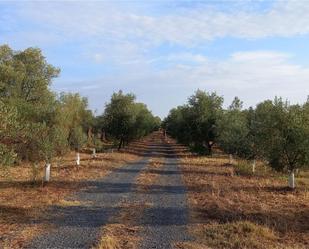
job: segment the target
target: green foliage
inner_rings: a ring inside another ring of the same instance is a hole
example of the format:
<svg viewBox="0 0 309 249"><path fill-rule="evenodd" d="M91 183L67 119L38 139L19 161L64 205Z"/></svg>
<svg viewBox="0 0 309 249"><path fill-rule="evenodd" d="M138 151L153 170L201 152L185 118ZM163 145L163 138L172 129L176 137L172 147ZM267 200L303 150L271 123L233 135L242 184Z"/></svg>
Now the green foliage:
<svg viewBox="0 0 309 249"><path fill-rule="evenodd" d="M69 138L69 143L71 147L72 148L78 151L82 146L84 144L87 142L87 137L85 133L83 132L82 127L78 126L76 127L75 127L71 130Z"/></svg>
<svg viewBox="0 0 309 249"><path fill-rule="evenodd" d="M201 153L206 152L210 152L213 144L217 143L225 152L237 155L249 159L259 158L268 161L271 167L279 171L294 171L295 169L309 166L309 100L303 105L291 105L278 97L273 101L267 100L257 105L256 109L250 108L247 110L242 110L242 102L236 97L230 107L226 110L221 110L223 99L214 93L210 94L198 90L194 95L190 97L186 105L180 106L171 110L168 116L163 123L163 127L174 137L179 141L192 147L197 151Z"/></svg>
<svg viewBox="0 0 309 249"><path fill-rule="evenodd" d="M14 51L6 45L0 47L0 117L1 121L0 126L0 164L11 164L19 158L35 162L43 160L47 162L51 161L54 156L64 154L70 146L75 149L79 148L84 144L87 131L92 126L93 118L91 111L87 110L87 99L81 97L77 94L61 94L59 99L49 88L53 78L59 75L60 70L47 63L39 48L29 48L23 51Z"/></svg>
<svg viewBox="0 0 309 249"><path fill-rule="evenodd" d="M248 116L246 112L242 110L242 103L236 96L228 110L224 111L221 117L218 122L218 143L221 149L230 154L234 154L240 156L246 157L250 157L252 153L250 146L251 143L249 135L250 131L250 128L248 124Z"/></svg>
<svg viewBox="0 0 309 249"><path fill-rule="evenodd" d="M135 102L135 96L132 94L124 94L120 91L112 95L111 100L106 106L105 111L101 119L101 126L110 136L119 140L119 150L124 143L128 143L134 139L144 136L155 129L159 125L159 121L157 117L154 117L144 104Z"/></svg>
<svg viewBox="0 0 309 249"><path fill-rule="evenodd" d="M43 103L50 94L49 86L53 78L58 76L60 70L47 63L39 48L29 48L23 51L14 51L6 45L0 47L0 97L18 98L28 102L36 103L40 102Z"/></svg>
<svg viewBox="0 0 309 249"><path fill-rule="evenodd" d="M309 163L309 120L307 102L304 106L296 105L290 105L286 102L283 102L281 98L277 98L273 101L266 101L259 104L256 109L255 114L255 119L254 119L256 131L255 142L259 150L268 161L273 168L280 171L285 170L293 171L297 168L308 167Z"/></svg>
<svg viewBox="0 0 309 249"><path fill-rule="evenodd" d="M0 166L9 166L13 164L15 160L16 156L16 155L13 150L6 146L2 144L0 144Z"/></svg>
<svg viewBox="0 0 309 249"><path fill-rule="evenodd" d="M88 103L87 99L82 97L78 94L67 93L69 94L62 93L60 96L57 107L57 111L56 122L63 135L67 140L67 144L73 149L78 150L87 142L87 138L86 134L90 128L94 125L94 118L91 111L87 110Z"/></svg>
<svg viewBox="0 0 309 249"><path fill-rule="evenodd" d="M16 154L14 151L14 146L16 142L18 139L19 123L17 117L17 113L16 109L7 105L2 101L0 99L0 121L1 119L0 126L0 165L7 166L13 164L16 158Z"/></svg>
<svg viewBox="0 0 309 249"><path fill-rule="evenodd" d="M218 132L218 121L222 114L222 108L223 98L214 93L210 94L199 89L194 95L190 97L187 104L171 110L164 122L164 126L170 134L181 142L191 146L201 152L210 154L213 145L217 142Z"/></svg>

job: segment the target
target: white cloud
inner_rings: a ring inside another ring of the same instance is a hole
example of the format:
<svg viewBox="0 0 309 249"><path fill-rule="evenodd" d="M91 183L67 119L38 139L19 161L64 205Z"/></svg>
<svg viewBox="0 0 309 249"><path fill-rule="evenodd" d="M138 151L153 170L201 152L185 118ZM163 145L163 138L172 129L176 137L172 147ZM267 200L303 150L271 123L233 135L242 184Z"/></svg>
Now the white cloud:
<svg viewBox="0 0 309 249"><path fill-rule="evenodd" d="M99 53L95 53L92 57L95 61L95 62L99 63L103 61L104 60L104 56L103 55Z"/></svg>
<svg viewBox="0 0 309 249"><path fill-rule="evenodd" d="M291 94L294 92L305 91L309 92L309 68L294 64L289 62L290 55L282 53L269 51L256 51L252 52L238 52L231 55L228 59L219 61L215 60L204 59L204 63L192 66L182 66L178 65L160 73L167 77L173 77L180 78L188 84L192 84L196 86L212 86L219 89L227 87L228 89L242 90L246 89L251 90L257 89L268 90L271 95L290 92Z"/></svg>
<svg viewBox="0 0 309 249"><path fill-rule="evenodd" d="M87 96L94 96L99 93L108 91L108 94L120 89L136 93L141 100L145 101L154 112L159 114L163 117L167 114L168 110L176 106L185 102L186 98L192 94L198 88L208 91L215 91L220 95L224 95L227 105L231 102L234 96L239 96L248 107L266 99L272 99L276 96L281 96L288 99L293 103L297 102L301 103L305 101L308 94L309 96L309 67L304 67L290 62L291 55L272 51L243 51L232 54L226 60L214 60L198 54L183 54L184 58L182 59L177 55L170 55L166 58L172 58L181 61L188 61L188 58L198 58L199 64L190 65L190 63L175 63L164 69L148 70L139 65L137 70L129 70L119 75L113 75L95 80L91 84L95 86L93 89L84 89L83 93L88 94ZM101 110L103 106L101 97L94 101L90 97L90 102L94 108ZM164 57L160 57L158 62L166 60ZM77 84L72 84L75 88Z"/></svg>
<svg viewBox="0 0 309 249"><path fill-rule="evenodd" d="M117 3L99 2L66 2L38 3L23 6L20 10L20 14L27 17L52 26L53 28L63 32L65 37L86 35L103 39L108 42L113 42L121 40L125 40L130 41L139 39L138 43L153 44L167 42L191 46L196 43L200 43L220 37L237 37L251 39L255 39L275 36L286 37L305 34L309 34L309 1L302 1L291 0L289 1L279 1L274 4L272 8L264 11L253 11L237 10L226 12L221 11L205 6L198 9L194 8L188 8L178 12L169 14L163 13L158 15L142 14L132 8L126 9Z"/></svg>
<svg viewBox="0 0 309 249"><path fill-rule="evenodd" d="M293 101L302 101L309 92L309 68L291 63L292 54L270 51L242 51L232 54L226 59L217 60L208 58L202 54L192 52L197 44L203 44L221 37L233 37L249 39L258 39L268 37L290 37L298 35L309 34L309 1L278 1L269 8L262 11L244 9L220 10L206 6L195 8L184 8L159 12L143 11L128 4L121 6L122 2L78 2L66 1L42 2L16 4L14 14L19 13L15 18L6 14L6 19L0 18L0 24L10 19L5 29L5 36L1 34L0 41L13 42L17 41L39 46L48 43L63 43L65 47L73 44L79 47L77 51L85 58L101 64L116 68L114 75L102 76L97 79L85 79L91 86L82 88L92 97L102 93L105 89L116 90L120 88L127 89L143 96L150 96L151 106L155 111L159 102L166 110L182 102L199 87L211 91L215 90L226 96L228 101L238 94L247 104L251 105L266 98L271 98L277 95L289 98ZM178 44L181 52L157 51L151 50L167 43ZM15 23L34 24L33 29L23 29ZM63 79L61 79L61 87L66 87ZM96 108L102 107L102 103L97 103ZM169 97L175 91L176 98ZM76 89L76 85L72 84L69 88ZM103 101L99 96L94 101Z"/></svg>

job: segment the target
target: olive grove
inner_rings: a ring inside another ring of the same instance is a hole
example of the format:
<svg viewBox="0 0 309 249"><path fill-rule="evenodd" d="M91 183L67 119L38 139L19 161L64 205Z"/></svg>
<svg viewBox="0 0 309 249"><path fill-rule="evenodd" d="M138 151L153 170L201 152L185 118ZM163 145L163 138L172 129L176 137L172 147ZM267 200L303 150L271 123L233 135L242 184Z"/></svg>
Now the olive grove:
<svg viewBox="0 0 309 249"><path fill-rule="evenodd" d="M188 103L182 106L172 109L167 117L163 122L164 127L168 133L179 141L191 147L194 151L205 154L211 154L211 147L216 144L221 150L231 155L235 155L242 158L253 160L260 159L265 161L275 170L289 173L289 186L295 188L294 177L295 169L308 168L309 164L309 100L303 104L290 105L288 101L284 101L280 98L275 98L273 101L267 100L258 104L255 108L243 109L243 103L236 97L230 106L226 109L222 108L223 98L216 95L216 93L209 93L198 90L195 94L188 99Z"/></svg>

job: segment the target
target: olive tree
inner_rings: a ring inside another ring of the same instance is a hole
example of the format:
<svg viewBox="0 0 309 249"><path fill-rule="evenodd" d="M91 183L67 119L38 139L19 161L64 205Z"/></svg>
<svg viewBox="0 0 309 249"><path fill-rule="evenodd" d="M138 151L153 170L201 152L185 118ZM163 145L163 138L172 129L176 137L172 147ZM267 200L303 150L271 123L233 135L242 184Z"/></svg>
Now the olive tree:
<svg viewBox="0 0 309 249"><path fill-rule="evenodd" d="M303 106L299 105L291 105L279 98L277 98L273 101L265 101L259 104L256 109L255 119L256 127L256 143L265 158L273 169L280 171L287 171L290 173L289 180L289 185L292 189L295 187L294 178L294 170L309 166L309 161L309 120L308 116L307 103Z"/></svg>
<svg viewBox="0 0 309 249"><path fill-rule="evenodd" d="M223 114L218 122L218 142L221 149L230 154L234 154L240 156L245 156L248 152L248 138L249 130L246 113L242 109L242 103L236 96L229 108L223 112Z"/></svg>
<svg viewBox="0 0 309 249"><path fill-rule="evenodd" d="M57 115L56 120L57 124L62 130L65 137L70 148L76 150L76 164L79 165L80 163L80 157L79 152L82 147L86 144L87 140L87 133L93 124L92 123L94 118L91 111L87 109L88 105L87 99L82 97L78 94L67 93L61 93L58 101L57 110Z"/></svg>
<svg viewBox="0 0 309 249"><path fill-rule="evenodd" d="M116 138L119 142L118 147L118 151L126 144L127 144L134 139L136 139L146 135L153 130L158 126L158 119L154 117L144 104L135 102L135 96L132 94L125 94L121 91L117 92L119 93L114 93L111 98L110 102L106 104L106 108L102 117L102 125L104 130L112 137Z"/></svg>
<svg viewBox="0 0 309 249"><path fill-rule="evenodd" d="M179 141L189 145L199 152L204 153L211 154L213 145L217 142L218 134L218 121L222 113L222 108L223 98L214 93L208 93L204 91L198 90L195 94L190 97L186 105L180 106L175 109L172 109L168 116L164 122L164 125L169 133Z"/></svg>

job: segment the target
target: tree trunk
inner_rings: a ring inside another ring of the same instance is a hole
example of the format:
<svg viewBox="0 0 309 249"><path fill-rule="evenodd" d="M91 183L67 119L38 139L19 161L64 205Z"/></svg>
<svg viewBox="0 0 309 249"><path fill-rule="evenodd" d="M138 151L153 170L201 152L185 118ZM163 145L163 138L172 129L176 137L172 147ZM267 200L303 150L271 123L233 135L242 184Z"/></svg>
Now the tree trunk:
<svg viewBox="0 0 309 249"><path fill-rule="evenodd" d="M94 147L92 150L92 158L96 158L96 149Z"/></svg>
<svg viewBox="0 0 309 249"><path fill-rule="evenodd" d="M49 182L50 181L50 177L51 165L50 163L46 163L45 167L44 182Z"/></svg>
<svg viewBox="0 0 309 249"><path fill-rule="evenodd" d="M212 149L213 143L207 142L207 147L209 155L212 155Z"/></svg>
<svg viewBox="0 0 309 249"><path fill-rule="evenodd" d="M121 137L118 148L118 150L119 152L121 148L123 143L123 137Z"/></svg>
<svg viewBox="0 0 309 249"><path fill-rule="evenodd" d="M233 164L233 158L232 154L229 154L229 164Z"/></svg>
<svg viewBox="0 0 309 249"><path fill-rule="evenodd" d="M254 158L252 165L252 172L255 173L256 164L256 160Z"/></svg>
<svg viewBox="0 0 309 249"><path fill-rule="evenodd" d="M288 179L288 184L291 189L295 189L295 179L294 170L290 171L290 173Z"/></svg>
<svg viewBox="0 0 309 249"><path fill-rule="evenodd" d="M79 166L80 166L80 154L81 153L77 152L76 157L76 165Z"/></svg>
<svg viewBox="0 0 309 249"><path fill-rule="evenodd" d="M92 129L93 128L89 127L87 133L88 137L88 141L91 141L92 137Z"/></svg>
<svg viewBox="0 0 309 249"><path fill-rule="evenodd" d="M102 129L101 132L101 141L104 142L106 141L106 134L104 129Z"/></svg>

